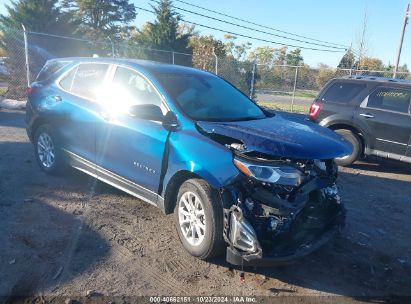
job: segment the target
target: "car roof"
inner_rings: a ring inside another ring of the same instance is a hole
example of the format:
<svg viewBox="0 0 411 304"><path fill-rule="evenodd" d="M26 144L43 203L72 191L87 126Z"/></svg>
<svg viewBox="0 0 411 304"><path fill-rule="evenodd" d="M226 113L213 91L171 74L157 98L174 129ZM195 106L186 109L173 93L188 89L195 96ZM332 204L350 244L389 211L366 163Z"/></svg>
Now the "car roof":
<svg viewBox="0 0 411 304"><path fill-rule="evenodd" d="M194 75L192 74L203 75L214 75L211 73L206 71L184 66L163 63L147 60L136 59L116 58L110 58L78 57L68 57L66 58L58 58L49 60L49 62L56 61L69 61L75 63L87 62L88 63L92 62L101 63L124 64L129 66L133 66L137 68L142 68L154 74L187 74Z"/></svg>
<svg viewBox="0 0 411 304"><path fill-rule="evenodd" d="M366 81L371 82L390 83L395 83L402 84L411 85L411 80L403 79L396 79L387 77L383 77L366 75L354 75L350 76L347 76L333 79L336 80L351 80Z"/></svg>

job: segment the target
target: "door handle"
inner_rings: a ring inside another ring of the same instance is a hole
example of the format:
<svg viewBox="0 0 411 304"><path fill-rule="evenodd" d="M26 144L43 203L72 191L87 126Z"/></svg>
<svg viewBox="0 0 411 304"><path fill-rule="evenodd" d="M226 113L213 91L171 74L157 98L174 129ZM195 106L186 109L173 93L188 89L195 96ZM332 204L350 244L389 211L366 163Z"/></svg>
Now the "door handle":
<svg viewBox="0 0 411 304"><path fill-rule="evenodd" d="M374 115L367 113L360 113L359 115L366 118L374 118Z"/></svg>

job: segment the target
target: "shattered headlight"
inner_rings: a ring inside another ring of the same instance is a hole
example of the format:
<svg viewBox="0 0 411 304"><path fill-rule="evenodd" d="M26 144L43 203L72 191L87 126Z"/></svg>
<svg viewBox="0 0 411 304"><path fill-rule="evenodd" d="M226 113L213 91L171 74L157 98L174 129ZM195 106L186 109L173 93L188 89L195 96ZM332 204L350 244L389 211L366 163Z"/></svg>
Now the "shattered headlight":
<svg viewBox="0 0 411 304"><path fill-rule="evenodd" d="M288 186L297 186L301 184L302 178L302 172L294 167L285 165L269 166L246 162L246 161L235 158L234 161L235 166L243 173L247 176L252 177L260 181L270 183L275 183Z"/></svg>
<svg viewBox="0 0 411 304"><path fill-rule="evenodd" d="M237 248L241 250L246 252L251 253L257 252L259 248L259 244L257 238L257 236L252 226L241 216L240 216L235 212L231 212L230 225L230 231L229 238L232 245Z"/></svg>

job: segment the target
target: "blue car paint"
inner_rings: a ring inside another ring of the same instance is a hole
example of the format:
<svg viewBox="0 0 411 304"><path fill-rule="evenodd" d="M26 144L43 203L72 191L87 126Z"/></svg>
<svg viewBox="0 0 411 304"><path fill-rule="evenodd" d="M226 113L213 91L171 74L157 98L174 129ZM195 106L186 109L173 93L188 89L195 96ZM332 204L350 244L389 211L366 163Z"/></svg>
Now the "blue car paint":
<svg viewBox="0 0 411 304"><path fill-rule="evenodd" d="M120 117L113 117L109 122L102 119L97 123L96 134L97 165L102 167L120 176L140 185L153 192L157 192L160 181L160 175L162 167L162 161L167 136L169 132L158 122L134 118L127 115L123 115Z"/></svg>
<svg viewBox="0 0 411 304"><path fill-rule="evenodd" d="M233 156L231 151L226 147L214 141L197 131L193 123L192 125L183 129L178 132L171 132L169 141L170 147L167 172L164 179L164 183L163 196L166 187L171 178L179 171L187 171L195 174L206 180L213 188L221 188L233 182L240 174L238 170L233 164Z"/></svg>
<svg viewBox="0 0 411 304"><path fill-rule="evenodd" d="M96 158L95 137L96 124L99 118L98 116L99 108L97 104L66 92L58 88L54 82L49 82L36 87L35 90L43 92L28 101L38 110L36 112L40 115L39 119L46 121L52 125L57 138L64 143L64 148L90 161L95 162ZM61 102L54 99L55 96L60 96L62 100Z"/></svg>
<svg viewBox="0 0 411 304"><path fill-rule="evenodd" d="M99 118L97 113L98 111L98 105L88 101L84 102L81 98L75 96L71 96L67 93L61 92L61 96L64 101L57 105L60 115L57 117L61 118L54 125L58 135L57 135L65 144L64 148L90 161L95 162L96 160L95 133L96 129L96 124Z"/></svg>
<svg viewBox="0 0 411 304"><path fill-rule="evenodd" d="M181 73L209 73L189 68L169 65L163 65L145 61L134 60L70 58L71 63L63 70L68 70L72 66L85 60L127 66L136 70L148 78L157 89L170 110L175 113L180 127L173 131L167 130L157 122L143 121L129 117L118 120L103 121L99 115L99 105L95 103L79 104L79 100L70 93L61 92L52 80L41 84L35 83L44 94L33 94L29 99L29 106L33 111L27 111L28 132L30 136L37 120L44 120L51 124L64 143L64 148L71 149L83 157L158 194L160 198L164 197L169 183L177 173L188 171L201 177L216 189L224 187L241 178L241 174L234 165L232 151L223 145L212 140L196 128L196 123L184 114L178 105L156 79L157 72ZM328 159L338 157L349 153L351 149L342 137L326 129L306 121L287 119L278 114L271 118L249 121L226 123L198 122L198 126L207 132L222 134L244 142L247 148L276 156L305 159ZM62 102L51 102L47 96L56 92L62 95ZM154 171L150 173L145 167Z"/></svg>
<svg viewBox="0 0 411 304"><path fill-rule="evenodd" d="M199 122L198 125L208 133L215 133L237 139L243 142L248 150L255 151L275 156L297 159L308 159L312 160L319 159L330 159L350 154L352 149L351 144L342 137L331 130L321 127L311 122L299 119L285 119L280 113L272 117L258 120L220 123L214 122Z"/></svg>

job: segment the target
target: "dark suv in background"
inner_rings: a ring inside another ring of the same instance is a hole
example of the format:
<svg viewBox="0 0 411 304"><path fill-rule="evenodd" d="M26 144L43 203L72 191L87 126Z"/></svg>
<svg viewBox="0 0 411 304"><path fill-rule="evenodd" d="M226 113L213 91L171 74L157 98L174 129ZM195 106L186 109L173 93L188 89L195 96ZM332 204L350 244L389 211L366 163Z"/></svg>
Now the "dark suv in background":
<svg viewBox="0 0 411 304"><path fill-rule="evenodd" d="M353 154L336 160L339 165L350 165L361 157L367 155L374 155L411 163L411 112L410 108L411 90L411 81L399 80L378 77L350 76L352 77L334 79L327 83L310 108L309 116L311 120L331 129L344 136L353 146Z"/></svg>

